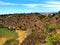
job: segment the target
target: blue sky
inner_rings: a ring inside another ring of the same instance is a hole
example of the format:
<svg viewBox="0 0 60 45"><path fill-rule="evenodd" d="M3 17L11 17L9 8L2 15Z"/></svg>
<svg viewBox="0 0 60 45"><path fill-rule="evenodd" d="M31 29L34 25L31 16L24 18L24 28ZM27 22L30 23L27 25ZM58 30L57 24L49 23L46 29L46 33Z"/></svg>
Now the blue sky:
<svg viewBox="0 0 60 45"><path fill-rule="evenodd" d="M0 14L4 14L13 13L24 13L37 12L55 12L60 11L60 0L0 0Z"/></svg>

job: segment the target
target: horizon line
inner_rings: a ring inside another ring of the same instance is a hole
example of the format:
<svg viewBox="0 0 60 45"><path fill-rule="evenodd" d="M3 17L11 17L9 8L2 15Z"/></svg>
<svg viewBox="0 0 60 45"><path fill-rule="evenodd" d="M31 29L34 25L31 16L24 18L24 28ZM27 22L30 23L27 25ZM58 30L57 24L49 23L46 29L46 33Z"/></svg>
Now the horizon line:
<svg viewBox="0 0 60 45"><path fill-rule="evenodd" d="M0 14L0 15L4 15L13 14L27 14L36 13L47 14L54 13L58 13L56 12L23 12L19 13L4 13ZM59 12L59 11L58 10L58 12Z"/></svg>

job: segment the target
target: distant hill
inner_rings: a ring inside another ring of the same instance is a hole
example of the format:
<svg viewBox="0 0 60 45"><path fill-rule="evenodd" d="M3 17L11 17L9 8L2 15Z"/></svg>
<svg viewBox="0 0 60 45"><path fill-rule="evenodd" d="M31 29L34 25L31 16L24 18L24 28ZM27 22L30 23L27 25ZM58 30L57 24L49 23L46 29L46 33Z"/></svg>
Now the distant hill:
<svg viewBox="0 0 60 45"><path fill-rule="evenodd" d="M42 15L44 14L38 13L30 13L26 14L28 13L24 14L26 13L22 14L10 14L0 15L0 25L1 25L10 29L15 29L28 30L27 34L27 38L25 39L21 45L36 45L33 43L36 43L36 41L43 43L44 43L44 42L47 37L48 33L52 32L58 34L57 30L58 32L57 28L58 29L60 30L60 12L56 13L51 13L47 14L49 13ZM31 42L30 43L30 41L31 41Z"/></svg>

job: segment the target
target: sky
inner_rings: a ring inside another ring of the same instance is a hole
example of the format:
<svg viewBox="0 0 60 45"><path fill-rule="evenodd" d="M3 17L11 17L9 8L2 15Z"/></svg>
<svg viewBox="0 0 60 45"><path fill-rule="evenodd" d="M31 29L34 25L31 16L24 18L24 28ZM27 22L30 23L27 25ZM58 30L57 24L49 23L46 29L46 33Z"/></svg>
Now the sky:
<svg viewBox="0 0 60 45"><path fill-rule="evenodd" d="M56 12L60 11L60 0L0 0L0 14L4 14L15 13L26 13L37 12L41 13L39 12Z"/></svg>

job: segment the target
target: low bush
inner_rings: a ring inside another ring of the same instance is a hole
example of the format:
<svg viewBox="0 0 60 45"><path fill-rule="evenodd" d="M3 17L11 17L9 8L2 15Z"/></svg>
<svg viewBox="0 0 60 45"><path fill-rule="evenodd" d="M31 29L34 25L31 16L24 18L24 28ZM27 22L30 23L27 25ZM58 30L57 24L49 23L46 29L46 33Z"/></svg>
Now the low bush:
<svg viewBox="0 0 60 45"><path fill-rule="evenodd" d="M41 45L40 42L37 41L36 45Z"/></svg>
<svg viewBox="0 0 60 45"><path fill-rule="evenodd" d="M50 33L49 32L48 37L46 40L46 45L57 45L58 41L60 41L60 35L52 33Z"/></svg>
<svg viewBox="0 0 60 45"><path fill-rule="evenodd" d="M0 24L0 28L4 28L4 26Z"/></svg>
<svg viewBox="0 0 60 45"><path fill-rule="evenodd" d="M60 29L60 24L59 25L58 23L57 28Z"/></svg>
<svg viewBox="0 0 60 45"><path fill-rule="evenodd" d="M19 45L19 41L14 39L9 39L11 40L7 40L3 45Z"/></svg>
<svg viewBox="0 0 60 45"><path fill-rule="evenodd" d="M57 28L57 25L53 24L49 24L47 21L45 25L46 29L52 29Z"/></svg>
<svg viewBox="0 0 60 45"><path fill-rule="evenodd" d="M23 26L19 26L20 29L23 30L27 30L27 28Z"/></svg>

